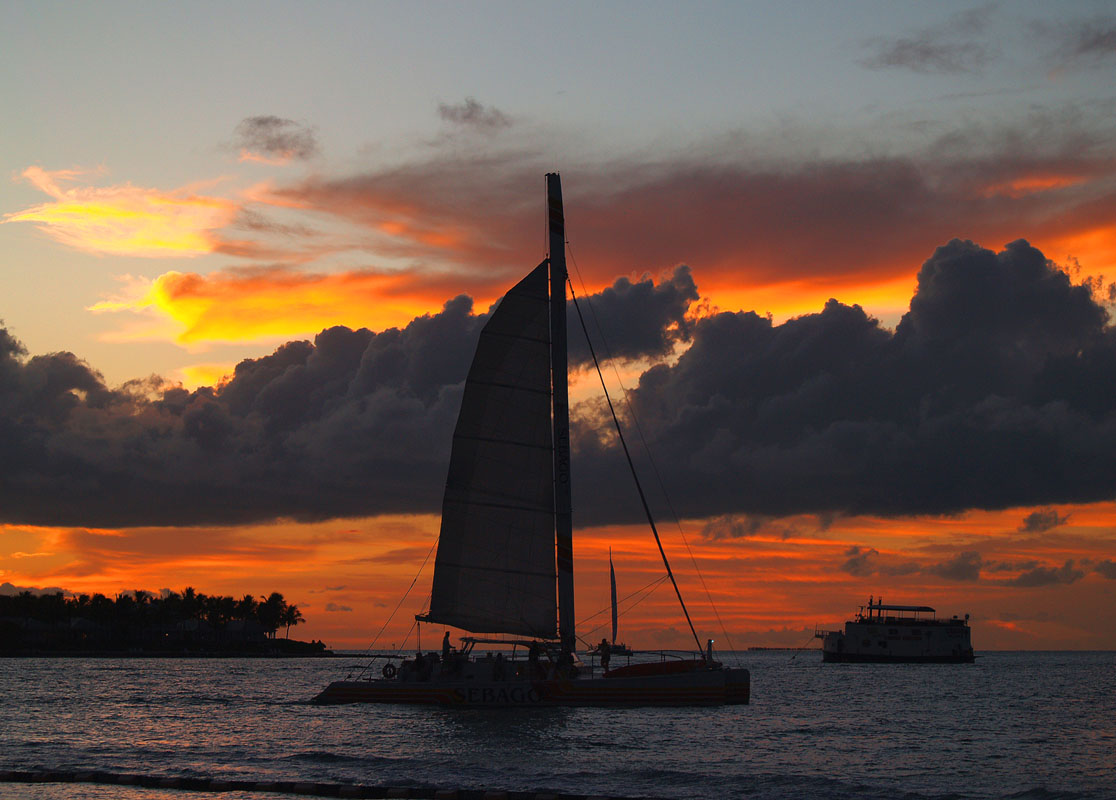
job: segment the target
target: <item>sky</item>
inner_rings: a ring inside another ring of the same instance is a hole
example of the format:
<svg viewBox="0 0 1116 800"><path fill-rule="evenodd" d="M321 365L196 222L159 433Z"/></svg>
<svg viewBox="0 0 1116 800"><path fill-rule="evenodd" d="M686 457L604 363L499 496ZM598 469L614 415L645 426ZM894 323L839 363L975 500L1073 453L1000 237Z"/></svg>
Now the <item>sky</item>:
<svg viewBox="0 0 1116 800"><path fill-rule="evenodd" d="M307 619L294 633L344 649L416 642L411 620L427 601L453 424L472 350L492 304L545 256L543 173L562 173L572 283L593 309L611 361L604 369L637 447L637 461L698 629L730 647L808 645L816 626L835 628L870 596L971 616L976 649L1116 649L1116 124L1116 17L1109 3L567 3L39 3L0 3L0 381L0 588L109 593L194 589L210 594L283 593ZM571 341L578 633L595 642L607 617L609 549L618 567L622 638L637 647L686 646L689 639L617 448L581 342Z"/></svg>

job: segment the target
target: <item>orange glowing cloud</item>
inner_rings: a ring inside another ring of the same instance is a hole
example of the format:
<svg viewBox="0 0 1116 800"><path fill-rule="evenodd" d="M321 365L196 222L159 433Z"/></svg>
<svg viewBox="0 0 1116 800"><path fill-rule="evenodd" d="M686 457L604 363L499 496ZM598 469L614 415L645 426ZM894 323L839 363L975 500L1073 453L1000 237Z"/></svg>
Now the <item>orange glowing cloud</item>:
<svg viewBox="0 0 1116 800"><path fill-rule="evenodd" d="M1047 173L1035 173L1021 175L1004 181L988 185L979 193L984 197L993 197L999 195L1012 198L1017 198L1032 194L1065 188L1079 184L1087 180L1087 176L1069 174Z"/></svg>
<svg viewBox="0 0 1116 800"><path fill-rule="evenodd" d="M68 246L90 253L147 257L191 257L213 252L219 243L212 231L232 223L239 208L233 201L199 194L189 186L168 192L126 184L104 187L85 186L67 187L61 185L87 174L79 171L49 171L30 166L21 176L55 200L25 210L5 215L4 222L32 222L49 235Z"/></svg>
<svg viewBox="0 0 1116 800"><path fill-rule="evenodd" d="M89 308L94 312L127 311L151 313L174 322L178 329L175 340L185 345L216 341L231 342L311 334L335 325L378 330L406 324L446 298L433 299L439 291L408 272L389 273L366 271L335 273L312 273L280 268L263 268L251 270L232 270L208 274L168 272L149 282L134 280L123 296L97 303ZM115 339L163 338L163 331L156 328L114 334Z"/></svg>
<svg viewBox="0 0 1116 800"><path fill-rule="evenodd" d="M1023 237L1059 263L1074 257L1090 275L1105 270L1116 251L1116 229L1110 215L1114 165L1105 159L984 159L955 161L898 159L823 162L788 167L687 163L652 166L631 163L573 173L567 184L566 229L577 255L571 262L592 292L609 284L617 277L664 272L683 262L692 268L702 296L721 309L769 311L779 319L819 310L830 297L858 304L893 324L908 306L919 265L955 236L995 249ZM537 222L543 209L523 187L535 185L541 168L510 156L506 161L438 159L329 180L318 176L284 188L261 184L247 195L254 203L341 219L377 234L377 253L416 261L454 263L469 271L528 263L542 251Z"/></svg>

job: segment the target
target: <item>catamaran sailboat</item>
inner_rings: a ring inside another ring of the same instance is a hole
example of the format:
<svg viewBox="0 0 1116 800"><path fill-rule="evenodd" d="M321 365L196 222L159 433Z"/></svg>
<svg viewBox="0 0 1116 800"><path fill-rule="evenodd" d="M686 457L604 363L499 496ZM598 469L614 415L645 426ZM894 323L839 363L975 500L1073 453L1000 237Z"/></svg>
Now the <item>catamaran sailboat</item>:
<svg viewBox="0 0 1116 800"><path fill-rule="evenodd" d="M516 637L513 648L529 652L526 659L473 655L477 645L508 645L508 638L463 637L461 651L451 651L447 638L441 659L435 654L386 664L377 678L333 682L314 699L318 703L397 703L463 706L568 705L700 705L748 703L751 678L747 669L726 667L713 659L712 639L704 649L694 631L698 652L692 657L634 663L605 672L577 659L575 632L567 359L565 233L559 175L546 175L550 255L505 295L482 330L467 379L453 440L429 610L417 619L488 636Z"/></svg>

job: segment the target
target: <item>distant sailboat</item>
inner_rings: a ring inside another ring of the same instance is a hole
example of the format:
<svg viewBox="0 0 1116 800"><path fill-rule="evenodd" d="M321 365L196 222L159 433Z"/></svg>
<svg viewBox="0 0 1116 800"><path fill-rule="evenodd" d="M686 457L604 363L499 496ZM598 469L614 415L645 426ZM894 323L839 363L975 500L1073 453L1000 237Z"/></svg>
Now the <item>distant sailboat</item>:
<svg viewBox="0 0 1116 800"><path fill-rule="evenodd" d="M616 576L612 558L611 547L609 553L610 586L611 602L611 626L610 655L632 656L633 652L627 645L617 642L618 634L618 609Z"/></svg>
<svg viewBox="0 0 1116 800"><path fill-rule="evenodd" d="M481 706L502 705L683 705L748 703L750 686L748 669L726 668L712 659L712 643L695 657L627 665L604 674L577 659L574 614L569 418L567 365L565 233L559 175L546 175L550 255L505 295L484 327L466 381L462 404L453 439L429 611L417 619L483 634L510 635L526 639L464 637L462 652L451 652L447 639L441 659L435 654L385 665L379 678L333 682L314 699L319 703L371 702ZM476 644L509 645L528 652L526 659L473 655ZM613 641L616 635L615 577L613 572Z"/></svg>

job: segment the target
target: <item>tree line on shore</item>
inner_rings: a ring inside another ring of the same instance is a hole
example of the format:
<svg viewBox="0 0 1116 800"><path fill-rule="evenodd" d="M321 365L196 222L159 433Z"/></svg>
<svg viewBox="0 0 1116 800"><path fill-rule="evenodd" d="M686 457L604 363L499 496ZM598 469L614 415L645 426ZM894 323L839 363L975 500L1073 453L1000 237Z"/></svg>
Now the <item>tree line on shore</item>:
<svg viewBox="0 0 1116 800"><path fill-rule="evenodd" d="M280 647L276 632L284 628L284 638L289 645L290 628L305 622L301 610L277 592L257 598L249 593L241 597L203 594L188 586L180 592L167 591L157 594L142 590L121 593L112 598L100 593L67 595L62 592L36 594L27 590L13 595L0 595L0 645L3 649L24 648L56 650L69 650L83 647L151 650L194 649L264 649L269 645Z"/></svg>

